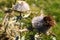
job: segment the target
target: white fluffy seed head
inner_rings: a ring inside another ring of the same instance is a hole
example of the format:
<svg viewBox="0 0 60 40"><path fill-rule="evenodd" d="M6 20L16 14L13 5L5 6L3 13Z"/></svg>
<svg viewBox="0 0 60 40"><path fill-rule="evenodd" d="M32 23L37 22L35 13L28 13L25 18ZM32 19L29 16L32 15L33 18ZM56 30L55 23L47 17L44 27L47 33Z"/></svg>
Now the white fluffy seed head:
<svg viewBox="0 0 60 40"><path fill-rule="evenodd" d="M30 10L30 8L28 4L29 3L27 3L24 1L17 1L17 2L13 8L14 10L19 11L26 11Z"/></svg>

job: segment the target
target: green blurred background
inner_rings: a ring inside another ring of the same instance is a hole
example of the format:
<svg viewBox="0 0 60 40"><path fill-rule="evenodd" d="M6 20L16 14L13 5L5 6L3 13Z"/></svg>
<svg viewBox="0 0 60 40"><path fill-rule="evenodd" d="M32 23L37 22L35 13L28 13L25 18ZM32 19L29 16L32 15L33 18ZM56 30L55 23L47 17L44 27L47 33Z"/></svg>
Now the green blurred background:
<svg viewBox="0 0 60 40"><path fill-rule="evenodd" d="M20 20L25 23L23 26L24 27L29 27L31 23L32 18L35 16L41 15L40 14L41 6L44 10L44 13L47 14L48 14L52 15L55 19L57 23L56 25L52 30L57 36L57 40L60 40L60 0L25 0L30 6L31 12L32 12L30 16L28 18ZM10 8L12 8L12 4L13 6L16 2L17 1L19 0L0 0L0 21L1 22L4 20L2 19L1 18L5 17L4 16L4 9L5 7ZM34 35L36 33L32 31L29 32L25 33L27 34L23 33L26 37L26 40L29 40L29 35ZM51 40L49 36L47 36L43 35L43 40Z"/></svg>

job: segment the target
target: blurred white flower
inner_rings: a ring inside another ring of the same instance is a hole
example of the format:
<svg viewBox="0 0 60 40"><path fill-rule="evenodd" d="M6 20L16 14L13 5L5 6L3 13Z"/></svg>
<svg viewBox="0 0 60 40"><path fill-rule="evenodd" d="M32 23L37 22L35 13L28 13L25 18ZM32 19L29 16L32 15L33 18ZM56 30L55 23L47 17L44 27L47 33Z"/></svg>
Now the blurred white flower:
<svg viewBox="0 0 60 40"><path fill-rule="evenodd" d="M28 4L29 3L27 3L24 1L17 1L17 2L13 8L14 10L21 11L26 11L30 10L30 8Z"/></svg>
<svg viewBox="0 0 60 40"><path fill-rule="evenodd" d="M29 3L27 3L24 1L17 1L17 2L13 7L14 10L21 12L27 12L22 15L25 15L21 17L26 18L30 15L31 11L30 13L30 8L28 4Z"/></svg>

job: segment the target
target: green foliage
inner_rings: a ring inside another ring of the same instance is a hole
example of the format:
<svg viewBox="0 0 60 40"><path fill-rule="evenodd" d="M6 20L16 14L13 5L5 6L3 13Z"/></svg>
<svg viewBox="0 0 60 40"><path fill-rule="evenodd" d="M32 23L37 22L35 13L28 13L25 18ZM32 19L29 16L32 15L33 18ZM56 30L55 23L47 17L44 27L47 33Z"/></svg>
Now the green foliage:
<svg viewBox="0 0 60 40"><path fill-rule="evenodd" d="M54 27L52 31L57 35L57 40L60 40L60 26L59 28L60 24L60 0L25 0L28 4L29 2L30 7L32 11L30 12L32 12L30 16L28 18L24 19L23 19L20 21L26 23L22 26L25 27L29 27L31 25L31 21L34 16L36 16L40 15L40 9L43 8L44 9L44 13L47 14L51 14L49 15L55 16L55 19L57 23L57 26ZM9 8L11 8L13 3L14 5L16 0L7 0L5 1L0 2L0 7L4 8L5 6ZM33 35L37 32L33 31L30 31L32 32L27 32L26 35L26 40L29 40L29 35ZM49 36L43 35L41 36L43 36L43 40L51 40ZM3 11L1 12L0 13L0 17L3 17L4 15ZM35 4L35 6L32 6L32 4ZM37 11L37 15L36 13Z"/></svg>

